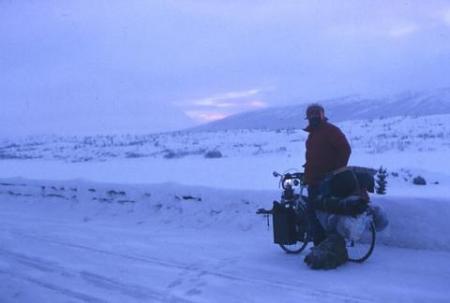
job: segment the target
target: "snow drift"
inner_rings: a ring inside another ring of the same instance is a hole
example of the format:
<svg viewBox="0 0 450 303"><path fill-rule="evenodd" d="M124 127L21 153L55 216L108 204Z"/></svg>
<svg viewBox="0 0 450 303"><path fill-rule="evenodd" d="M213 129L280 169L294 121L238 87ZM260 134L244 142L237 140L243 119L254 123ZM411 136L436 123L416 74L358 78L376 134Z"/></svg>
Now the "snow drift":
<svg viewBox="0 0 450 303"><path fill-rule="evenodd" d="M48 219L55 220L60 219L73 220L87 224L93 221L106 221L118 224L134 225L138 228L144 228L160 230L174 228L214 229L233 232L251 232L257 230L267 229L265 218L255 214L256 209L271 206L273 200L279 197L278 191L231 190L179 185L174 183L146 185L127 185L98 183L79 180L69 181L38 181L23 179L1 179L0 184L0 211L14 215L19 220L26 220L27 216L41 217L44 221ZM385 197L373 196L373 203L382 206L389 216L390 224L386 230L378 234L378 245L382 244L396 247L450 251L450 234L444 231L450 230L450 200L438 198ZM267 241L272 241L272 234L267 232Z"/></svg>

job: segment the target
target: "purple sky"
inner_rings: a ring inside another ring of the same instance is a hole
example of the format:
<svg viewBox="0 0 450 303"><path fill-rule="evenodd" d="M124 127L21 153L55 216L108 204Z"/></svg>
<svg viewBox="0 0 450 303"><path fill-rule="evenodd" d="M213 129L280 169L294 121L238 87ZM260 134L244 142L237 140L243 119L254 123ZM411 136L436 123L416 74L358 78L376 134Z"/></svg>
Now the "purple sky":
<svg viewBox="0 0 450 303"><path fill-rule="evenodd" d="M274 1L268 0L212 1L192 0L114 1L60 0L12 1L2 0L0 4L0 97L2 108L0 115L0 135L40 133L147 132L177 129L219 118L238 112L272 106L305 102L351 94L386 95L407 90L423 90L450 86L450 1L316 1Z"/></svg>

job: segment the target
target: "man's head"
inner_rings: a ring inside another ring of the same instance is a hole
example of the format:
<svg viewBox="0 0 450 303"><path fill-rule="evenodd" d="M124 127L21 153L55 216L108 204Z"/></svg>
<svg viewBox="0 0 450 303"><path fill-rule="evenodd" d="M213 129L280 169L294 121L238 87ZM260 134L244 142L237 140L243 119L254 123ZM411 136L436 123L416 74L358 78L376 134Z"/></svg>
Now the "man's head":
<svg viewBox="0 0 450 303"><path fill-rule="evenodd" d="M306 119L308 119L310 127L316 127L322 122L327 120L324 113L324 107L319 104L315 103L309 105L306 110Z"/></svg>

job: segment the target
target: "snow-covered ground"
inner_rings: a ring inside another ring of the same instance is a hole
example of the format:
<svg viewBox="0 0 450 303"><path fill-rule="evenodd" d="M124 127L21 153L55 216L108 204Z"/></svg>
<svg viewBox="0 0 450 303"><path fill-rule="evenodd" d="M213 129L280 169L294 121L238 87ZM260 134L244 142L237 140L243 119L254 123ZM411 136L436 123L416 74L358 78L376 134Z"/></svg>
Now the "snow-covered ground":
<svg viewBox="0 0 450 303"><path fill-rule="evenodd" d="M174 182L184 184L217 187L249 189L274 189L274 183L271 176L272 170L299 169L304 162L304 143L307 134L301 129L280 130L242 130L194 132L185 132L137 136L49 137L35 137L12 140L3 140L0 146L0 177L26 177L38 179L56 179L63 180L80 178L105 182L136 183ZM353 151L349 164L377 168L383 165L390 172L390 182L396 185L389 188L392 194L404 194L407 187L407 193L443 196L450 194L450 162L447 158L450 154L450 114L419 117L397 117L386 119L350 121L339 123L351 143ZM414 178L419 175L424 176L428 183L425 187L409 186ZM207 158L209 151L220 151L222 158Z"/></svg>
<svg viewBox="0 0 450 303"><path fill-rule="evenodd" d="M303 155L300 151L298 157L287 157L281 154L269 155L234 157L226 157L218 159L206 159L199 157L166 160L150 158L130 159L119 159L101 162L97 161L76 163L68 163L60 161L38 160L16 160L0 161L0 177L6 178L23 176L28 178L50 180L68 180L81 178L94 181L124 183L150 183L173 182L183 184L235 189L275 189L278 183L272 176L272 170L284 171L291 168L300 170L303 163ZM450 152L443 151L429 152L405 152L400 154L392 152L381 154L359 154L355 150L349 164L376 168L382 165L387 168L391 174L388 179L388 195L435 196L450 196L450 163L447 159ZM413 178L420 175L429 183L425 186L417 186L412 184Z"/></svg>
<svg viewBox="0 0 450 303"><path fill-rule="evenodd" d="M123 185L76 181L66 182L3 179L0 185L0 234L2 243L0 249L0 302L289 302L301 300L307 302L446 302L448 298L448 280L450 276L450 235L441 231L450 230L448 200L386 198L374 199L374 203L383 205L390 215L391 225L381 236L372 257L363 264L348 264L334 271L312 271L301 262L305 253L295 256L287 255L272 243L272 233L267 228L265 219L253 214L256 208L267 205L278 195L278 191L234 191L166 184L158 185Z"/></svg>
<svg viewBox="0 0 450 303"><path fill-rule="evenodd" d="M268 155L276 155L281 158L292 157L298 161L302 161L304 142L308 134L301 129L304 120L299 122L298 129L268 129L264 130L250 129L192 132L188 131L145 135L110 135L62 137L56 136L35 136L19 138L0 139L0 159L5 160L17 159L22 160L30 159L57 160L67 162L89 162L106 161L114 159L159 159L206 158L208 151L220 151L224 157L229 158ZM389 152L419 152L450 151L450 114L413 117L406 116L378 119L348 121L337 123L347 136L356 154L383 154Z"/></svg>
<svg viewBox="0 0 450 303"><path fill-rule="evenodd" d="M300 300L308 302L400 302L448 302L450 273L450 188L450 115L438 115L423 117L404 117L339 123L351 142L353 151L350 164L377 168L384 165L389 171L387 196L373 195L372 200L387 211L391 225L380 234L374 254L362 265L348 264L335 271L311 271L302 262L305 252L299 256L286 255L272 243L272 236L265 219L255 215L256 208L269 206L279 195L277 181L271 174L273 170L299 169L303 163L305 133L299 129L184 132L140 136L38 137L2 140L0 146L0 273L1 277L0 302L289 302ZM414 185L412 180L419 175L426 179L427 186ZM209 151L220 151L221 157L207 157Z"/></svg>

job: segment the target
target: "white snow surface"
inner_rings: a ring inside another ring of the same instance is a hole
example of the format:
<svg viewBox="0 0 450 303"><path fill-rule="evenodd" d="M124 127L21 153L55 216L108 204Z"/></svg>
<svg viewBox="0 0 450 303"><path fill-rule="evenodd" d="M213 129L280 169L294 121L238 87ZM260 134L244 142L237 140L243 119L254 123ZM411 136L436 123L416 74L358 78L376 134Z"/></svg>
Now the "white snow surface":
<svg viewBox="0 0 450 303"><path fill-rule="evenodd" d="M287 255L273 243L271 226L268 230L266 218L255 215L256 208L269 207L280 195L272 170L300 169L303 162L305 133L300 129L183 132L148 135L106 135L86 137L35 137L2 140L0 144L0 267L0 302L289 302L449 302L450 263L450 123L449 114L420 117L396 117L385 119L350 121L339 123L351 142L353 152L349 164L377 168L383 165L389 171L387 195L372 195L372 202L385 208L391 224L378 235L374 254L363 264L349 263L333 271L312 271L302 263L307 250L297 256ZM420 175L426 179L427 186L413 185L413 179ZM206 158L208 151L221 151L221 158Z"/></svg>
<svg viewBox="0 0 450 303"><path fill-rule="evenodd" d="M2 243L0 250L1 302L290 302L297 299L306 302L446 302L448 298L448 279L450 275L450 241L448 217L450 213L449 200L394 198L374 199L374 203L381 205L389 212L391 223L389 229L381 233L375 251L369 260L363 264L347 264L333 271L312 271L301 262L306 251L299 256L287 255L272 243L272 233L267 228L266 219L255 215L255 209L262 206L267 207L279 195L277 191L224 190L171 184L149 185L129 185L74 181L35 181L24 179L2 179L0 186L0 232Z"/></svg>

